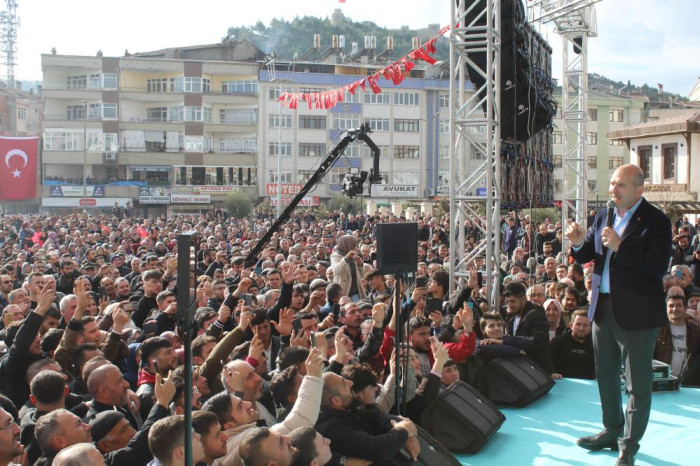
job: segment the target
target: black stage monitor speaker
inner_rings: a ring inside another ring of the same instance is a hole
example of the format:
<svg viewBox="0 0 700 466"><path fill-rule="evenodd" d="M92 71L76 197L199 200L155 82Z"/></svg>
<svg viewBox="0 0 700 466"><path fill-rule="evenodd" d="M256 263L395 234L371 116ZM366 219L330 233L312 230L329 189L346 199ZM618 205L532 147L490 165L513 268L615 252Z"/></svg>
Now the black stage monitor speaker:
<svg viewBox="0 0 700 466"><path fill-rule="evenodd" d="M418 437L421 449L420 454L417 461L413 461L408 451L404 448L392 459L385 464L394 466L413 466L417 465L434 466L461 466L460 461L446 448L437 440L420 427L416 426L418 430Z"/></svg>
<svg viewBox="0 0 700 466"><path fill-rule="evenodd" d="M418 228L417 223L381 223L377 225L376 235L377 247L377 267L382 274L396 274L413 272L417 270L417 259Z"/></svg>
<svg viewBox="0 0 700 466"><path fill-rule="evenodd" d="M477 453L498 430L505 420L505 416L487 399L475 389L460 380L441 392L421 414L420 423L430 434L441 442L448 450L459 453Z"/></svg>
<svg viewBox="0 0 700 466"><path fill-rule="evenodd" d="M550 375L531 360L524 356L496 358L490 361L483 368L480 375L480 387L489 400L498 405L503 405L519 407L524 407L548 393L555 384Z"/></svg>

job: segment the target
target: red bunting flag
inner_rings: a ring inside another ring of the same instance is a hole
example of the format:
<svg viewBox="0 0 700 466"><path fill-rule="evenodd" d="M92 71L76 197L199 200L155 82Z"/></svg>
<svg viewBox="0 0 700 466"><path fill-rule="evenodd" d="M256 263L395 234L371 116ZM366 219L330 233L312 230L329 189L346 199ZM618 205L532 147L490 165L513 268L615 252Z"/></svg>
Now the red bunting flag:
<svg viewBox="0 0 700 466"><path fill-rule="evenodd" d="M38 137L0 137L0 200L23 200L36 198L37 178L37 159Z"/></svg>

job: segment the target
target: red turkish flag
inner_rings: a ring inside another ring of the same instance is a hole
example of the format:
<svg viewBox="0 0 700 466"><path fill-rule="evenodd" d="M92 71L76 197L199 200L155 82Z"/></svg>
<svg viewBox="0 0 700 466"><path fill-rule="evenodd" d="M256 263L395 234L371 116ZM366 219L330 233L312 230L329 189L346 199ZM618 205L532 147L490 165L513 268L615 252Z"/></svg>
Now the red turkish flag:
<svg viewBox="0 0 700 466"><path fill-rule="evenodd" d="M38 137L0 137L0 200L23 200L36 198L37 176L37 159Z"/></svg>

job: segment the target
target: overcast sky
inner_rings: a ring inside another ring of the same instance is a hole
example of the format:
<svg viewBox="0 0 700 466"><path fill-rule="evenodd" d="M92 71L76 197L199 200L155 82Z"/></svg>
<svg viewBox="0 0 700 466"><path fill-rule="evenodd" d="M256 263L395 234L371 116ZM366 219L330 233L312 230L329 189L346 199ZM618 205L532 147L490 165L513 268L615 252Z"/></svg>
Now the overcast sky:
<svg viewBox="0 0 700 466"><path fill-rule="evenodd" d="M345 4L337 0L205 0L187 1L121 0L115 3L96 0L18 0L19 27L15 75L18 80L42 80L40 56L55 47L59 54L94 55L100 48L105 56L121 56L126 48L131 52L219 42L229 26L252 25L260 20L267 25L273 17L291 20L296 16L310 16L328 17L339 7L348 18L357 21L371 20L381 26L397 28L405 24L412 28L425 27L428 23L450 24L450 0L346 0ZM604 0L597 4L598 37L590 39L589 70L623 82L629 80L638 85L663 83L666 91L688 95L700 75L700 29L697 23L699 0ZM540 30L548 39L555 53L555 78L561 79L560 39L548 24Z"/></svg>

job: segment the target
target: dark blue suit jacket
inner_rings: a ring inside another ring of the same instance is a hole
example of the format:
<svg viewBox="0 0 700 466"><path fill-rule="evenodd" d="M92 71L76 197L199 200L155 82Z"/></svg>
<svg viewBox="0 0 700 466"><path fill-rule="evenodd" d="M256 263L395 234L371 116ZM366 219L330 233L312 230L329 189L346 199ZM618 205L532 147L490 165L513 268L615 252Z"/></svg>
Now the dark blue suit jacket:
<svg viewBox="0 0 700 466"><path fill-rule="evenodd" d="M612 253L610 263L610 294L613 316L620 327L627 330L647 329L666 325L668 321L663 286L663 277L668 268L672 241L671 221L663 212L643 199L624 230L618 251ZM583 264L595 259L595 266L588 315L593 320L598 298L601 278L607 249L602 246L601 232L606 225L607 216L606 210L602 209L597 214L592 226L588 229L584 244L578 251L571 250L576 262Z"/></svg>

